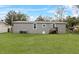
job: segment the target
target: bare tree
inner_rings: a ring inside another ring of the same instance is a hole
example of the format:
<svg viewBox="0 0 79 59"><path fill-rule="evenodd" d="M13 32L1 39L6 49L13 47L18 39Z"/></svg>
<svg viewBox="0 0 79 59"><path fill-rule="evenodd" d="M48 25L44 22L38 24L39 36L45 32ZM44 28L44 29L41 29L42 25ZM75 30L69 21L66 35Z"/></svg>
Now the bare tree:
<svg viewBox="0 0 79 59"><path fill-rule="evenodd" d="M52 17L48 16L38 16L36 20L34 21L43 21L50 22L51 19L52 21Z"/></svg>
<svg viewBox="0 0 79 59"><path fill-rule="evenodd" d="M45 21L43 17L40 15L40 17L39 15L35 21Z"/></svg>
<svg viewBox="0 0 79 59"><path fill-rule="evenodd" d="M79 8L79 5L74 5L78 8Z"/></svg>
<svg viewBox="0 0 79 59"><path fill-rule="evenodd" d="M57 8L57 10L55 11L55 15L54 15L59 21L63 21L64 14L65 10L65 7L61 7Z"/></svg>

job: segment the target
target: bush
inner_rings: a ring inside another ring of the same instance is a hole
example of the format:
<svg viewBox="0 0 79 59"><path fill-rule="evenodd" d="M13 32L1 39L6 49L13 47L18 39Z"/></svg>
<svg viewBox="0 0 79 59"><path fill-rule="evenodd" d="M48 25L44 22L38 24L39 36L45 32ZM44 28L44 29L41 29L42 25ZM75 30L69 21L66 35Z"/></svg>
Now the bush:
<svg viewBox="0 0 79 59"><path fill-rule="evenodd" d="M79 33L79 27L75 27L77 28L74 28L73 32L75 33Z"/></svg>
<svg viewBox="0 0 79 59"><path fill-rule="evenodd" d="M26 34L28 32L26 31L20 31L21 34Z"/></svg>
<svg viewBox="0 0 79 59"><path fill-rule="evenodd" d="M7 32L10 32L10 28L8 28Z"/></svg>
<svg viewBox="0 0 79 59"><path fill-rule="evenodd" d="M68 27L69 31L73 31L74 27L69 27L69 29Z"/></svg>
<svg viewBox="0 0 79 59"><path fill-rule="evenodd" d="M50 29L49 32L49 34L56 34L58 32L57 29Z"/></svg>

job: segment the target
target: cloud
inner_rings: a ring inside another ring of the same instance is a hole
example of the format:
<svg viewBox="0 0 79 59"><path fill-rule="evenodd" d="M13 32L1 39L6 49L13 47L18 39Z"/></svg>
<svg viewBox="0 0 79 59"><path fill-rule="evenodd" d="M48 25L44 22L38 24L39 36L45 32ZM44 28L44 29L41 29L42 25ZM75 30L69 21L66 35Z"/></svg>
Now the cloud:
<svg viewBox="0 0 79 59"><path fill-rule="evenodd" d="M36 8L6 8L6 10L10 10L19 11L28 11L26 12L31 11L44 11L48 9L46 8L38 8L40 9Z"/></svg>
<svg viewBox="0 0 79 59"><path fill-rule="evenodd" d="M65 6L66 14L69 10L72 14L71 16L78 17L79 11L79 10L76 6L72 5L67 5L69 6Z"/></svg>
<svg viewBox="0 0 79 59"><path fill-rule="evenodd" d="M5 14L0 14L0 20L4 20L5 18Z"/></svg>
<svg viewBox="0 0 79 59"><path fill-rule="evenodd" d="M4 9L13 7L10 5L0 5L0 8L4 8Z"/></svg>
<svg viewBox="0 0 79 59"><path fill-rule="evenodd" d="M0 19L4 19L4 16L11 10L15 10L13 11L19 12L19 11L26 14L26 13L29 14L29 12L35 12L35 11L39 13L40 10L41 12L44 11L50 14L52 14L52 16L54 16L56 12L57 8L52 9L46 8L23 8L17 7L19 8L15 7L10 6L12 5L7 6L9 5L0 5L0 9L1 7L0 12ZM72 5L63 5L63 6L65 9L65 15L71 14L73 16L78 16L79 12L77 14L77 12L79 9L78 9ZM35 15L29 17L33 20L35 20L37 16L33 16ZM49 15L48 14L48 16L49 16Z"/></svg>
<svg viewBox="0 0 79 59"><path fill-rule="evenodd" d="M42 8L38 9L26 9L26 11L44 11L48 9L46 8Z"/></svg>
<svg viewBox="0 0 79 59"><path fill-rule="evenodd" d="M24 13L32 11L46 11L48 9L46 8L42 8L38 9L32 8L26 8L28 9L24 8L13 8L10 6L0 6L2 8L4 9L1 9L0 12L0 19L4 19L4 16L11 10L13 10L17 12L21 12ZM31 16L32 19L35 19L37 17ZM7 8L3 8L5 7L7 7ZM12 8L9 8L10 7Z"/></svg>
<svg viewBox="0 0 79 59"><path fill-rule="evenodd" d="M0 14L7 14L7 11L1 11Z"/></svg>
<svg viewBox="0 0 79 59"><path fill-rule="evenodd" d="M49 10L46 12L51 13L53 13L51 14L55 13L55 10Z"/></svg>
<svg viewBox="0 0 79 59"><path fill-rule="evenodd" d="M72 5L64 5L65 8L72 8L74 6Z"/></svg>
<svg viewBox="0 0 79 59"><path fill-rule="evenodd" d="M29 18L30 21L35 21L38 16L30 16L30 20Z"/></svg>
<svg viewBox="0 0 79 59"><path fill-rule="evenodd" d="M4 5L0 5L0 8L7 7L9 6Z"/></svg>
<svg viewBox="0 0 79 59"><path fill-rule="evenodd" d="M1 11L0 14L0 20L3 19L5 19L5 17L7 13L7 11Z"/></svg>
<svg viewBox="0 0 79 59"><path fill-rule="evenodd" d="M79 9L75 6L74 6L73 10L72 13L73 11L73 16L78 17L79 11Z"/></svg>
<svg viewBox="0 0 79 59"><path fill-rule="evenodd" d="M71 14L71 16L78 17L79 13L79 10L76 6L72 5L63 5L65 13L64 11L64 15L66 15L67 16ZM49 12L47 13L55 14L57 9L53 9L46 12ZM64 17L65 17L66 16L64 16Z"/></svg>

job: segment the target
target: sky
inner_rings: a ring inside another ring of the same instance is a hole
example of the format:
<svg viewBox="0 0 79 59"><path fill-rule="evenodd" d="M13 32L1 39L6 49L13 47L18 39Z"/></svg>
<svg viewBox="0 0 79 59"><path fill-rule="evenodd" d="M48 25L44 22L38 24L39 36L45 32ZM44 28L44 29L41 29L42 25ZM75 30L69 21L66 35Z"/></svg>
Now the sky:
<svg viewBox="0 0 79 59"><path fill-rule="evenodd" d="M73 16L77 17L79 12L78 11L79 9L77 7L70 5L0 5L0 19L5 19L6 14L11 10L13 10L17 12L19 12L20 10L20 12L25 14L29 16L30 16L30 20L35 20L39 15L44 16L50 16L54 18L55 18L54 15L56 14L56 10L58 10L60 8L64 8L64 12L65 10L64 14L64 18L67 16Z"/></svg>

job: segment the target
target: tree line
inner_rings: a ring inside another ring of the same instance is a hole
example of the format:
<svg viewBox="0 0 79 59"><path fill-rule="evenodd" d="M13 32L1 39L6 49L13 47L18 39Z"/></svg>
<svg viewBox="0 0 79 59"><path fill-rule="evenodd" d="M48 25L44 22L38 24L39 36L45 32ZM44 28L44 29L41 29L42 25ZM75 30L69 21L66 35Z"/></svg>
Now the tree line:
<svg viewBox="0 0 79 59"><path fill-rule="evenodd" d="M10 25L12 25L12 21L28 21L29 16L20 12L16 13L18 12L13 11L9 11L5 17L5 22ZM70 16L66 17L66 19L62 19L63 23L64 22L67 22L68 24L66 25L71 27L79 23L79 17L75 18L77 17L73 17ZM43 17L41 15L37 17L35 21L50 21L50 19L52 19L51 21L57 21L55 20L62 22L60 21L61 19L57 19L53 20L54 19L51 17L47 17L49 16Z"/></svg>
<svg viewBox="0 0 79 59"><path fill-rule="evenodd" d="M48 21L52 22L56 21L61 22L66 22L67 24L67 28L69 28L75 26L79 24L79 17L75 17L67 16L64 20L63 16L64 18L63 14L64 16L64 8L60 8L58 9L57 9L55 14L53 15L57 18L54 20L53 21L53 17L46 16L46 17L41 16L41 15L37 17L35 21ZM14 24L11 22L16 21L29 21L27 20L31 17L25 14L20 12L10 11L9 11L5 17L5 21L7 24L12 26ZM77 6L78 7L79 9L79 6Z"/></svg>

